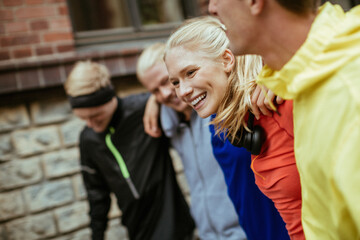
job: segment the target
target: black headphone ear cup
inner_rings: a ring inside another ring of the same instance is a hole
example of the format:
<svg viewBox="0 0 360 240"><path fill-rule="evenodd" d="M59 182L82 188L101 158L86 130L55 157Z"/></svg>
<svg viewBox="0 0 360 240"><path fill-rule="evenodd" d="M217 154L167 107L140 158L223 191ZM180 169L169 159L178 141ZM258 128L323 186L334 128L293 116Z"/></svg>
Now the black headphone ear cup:
<svg viewBox="0 0 360 240"><path fill-rule="evenodd" d="M262 145L264 141L264 133L263 129L259 126L254 126L253 132L251 133L252 135L251 148L249 148L252 154L254 155L258 155L260 154Z"/></svg>
<svg viewBox="0 0 360 240"><path fill-rule="evenodd" d="M265 133L262 127L260 126L253 126L254 119L254 115L250 112L249 113L248 126L251 131L252 129L252 132L248 132L243 128L240 132L240 130L237 132L235 141L231 144L237 147L243 147L247 149L250 153L254 155L258 155L260 154L262 145L265 140Z"/></svg>
<svg viewBox="0 0 360 240"><path fill-rule="evenodd" d="M243 147L249 150L250 151L251 151L252 143L252 134L251 132L247 132L246 129L243 134Z"/></svg>

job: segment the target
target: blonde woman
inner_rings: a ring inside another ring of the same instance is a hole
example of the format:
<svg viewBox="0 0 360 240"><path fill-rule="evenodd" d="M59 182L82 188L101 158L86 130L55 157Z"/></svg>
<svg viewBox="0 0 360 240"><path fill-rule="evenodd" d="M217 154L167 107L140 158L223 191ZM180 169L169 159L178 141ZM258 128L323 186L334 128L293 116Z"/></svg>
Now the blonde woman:
<svg viewBox="0 0 360 240"><path fill-rule="evenodd" d="M288 101L278 106L277 111L272 117L262 116L256 120L249 112L251 105L251 97L256 86L255 79L263 65L261 57L250 55L235 58L229 47L229 42L223 25L216 19L212 17L202 17L190 20L181 26L168 40L164 58L168 69L170 82L175 86L177 95L195 109L200 116L204 118L216 113L217 114L213 121L217 133L223 133L232 143L244 146L253 153L251 166L255 175L256 183L262 192L272 200L286 224L290 239L305 239L301 223L301 189L299 175L295 164L292 113L292 102ZM251 141L258 137L258 142Z"/></svg>

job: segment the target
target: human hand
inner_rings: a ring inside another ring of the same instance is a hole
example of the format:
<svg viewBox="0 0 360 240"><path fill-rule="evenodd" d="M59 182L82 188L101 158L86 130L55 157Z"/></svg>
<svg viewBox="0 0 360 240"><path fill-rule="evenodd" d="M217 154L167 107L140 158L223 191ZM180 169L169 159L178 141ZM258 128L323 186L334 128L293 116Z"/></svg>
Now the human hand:
<svg viewBox="0 0 360 240"><path fill-rule="evenodd" d="M284 101L281 97L277 96L270 90L263 86L257 85L252 95L251 100L251 109L253 113L257 120L259 119L261 114L265 115L266 116L272 116L272 111L277 111L274 108L273 102L276 96L276 104L282 104Z"/></svg>
<svg viewBox="0 0 360 240"><path fill-rule="evenodd" d="M151 95L148 100L146 105L144 114L143 118L144 130L146 133L152 137L157 138L161 136L162 134L158 121L160 113L160 105L157 103L155 95Z"/></svg>

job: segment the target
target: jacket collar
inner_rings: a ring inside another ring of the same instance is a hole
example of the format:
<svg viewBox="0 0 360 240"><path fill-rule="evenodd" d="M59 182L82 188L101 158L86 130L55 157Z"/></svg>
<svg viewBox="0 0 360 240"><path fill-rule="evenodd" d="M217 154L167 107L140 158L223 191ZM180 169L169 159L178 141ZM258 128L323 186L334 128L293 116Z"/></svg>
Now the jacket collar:
<svg viewBox="0 0 360 240"><path fill-rule="evenodd" d="M265 85L274 92L285 99L295 99L300 93L325 79L347 61L341 48L336 50L336 45L345 40L341 35L344 35L344 27L348 26L350 21L344 21L346 15L343 11L340 6L335 6L328 2L321 7L308 35L307 39L301 47L292 58L281 70L277 71L273 70L266 65L258 76L257 83Z"/></svg>
<svg viewBox="0 0 360 240"><path fill-rule="evenodd" d="M161 122L162 128L166 136L171 138L175 136L182 127L185 127L190 125L194 117L194 113L196 117L196 112L192 111L190 119L190 121L184 121L180 114L173 109L162 104L161 109Z"/></svg>
<svg viewBox="0 0 360 240"><path fill-rule="evenodd" d="M107 128L112 127L116 128L116 127L120 121L122 117L122 100L118 97L117 96L117 101L118 103L111 120Z"/></svg>

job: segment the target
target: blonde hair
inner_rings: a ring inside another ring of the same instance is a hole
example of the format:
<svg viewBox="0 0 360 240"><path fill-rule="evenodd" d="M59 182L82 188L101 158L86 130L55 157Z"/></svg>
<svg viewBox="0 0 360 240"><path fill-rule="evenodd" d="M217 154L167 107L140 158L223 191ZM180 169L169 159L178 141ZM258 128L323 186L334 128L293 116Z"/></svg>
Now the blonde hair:
<svg viewBox="0 0 360 240"><path fill-rule="evenodd" d="M201 17L193 18L186 21L171 35L167 42L165 50L164 58L166 58L166 54L170 49L181 46L190 51L195 51L203 56L214 60L218 60L222 55L229 45L229 41L224 30L226 29L224 25L217 19L213 17L209 16L203 16Z"/></svg>
<svg viewBox="0 0 360 240"><path fill-rule="evenodd" d="M263 65L262 58L256 55L247 55L235 57L235 64L228 78L227 89L223 99L221 101L216 116L211 123L215 125L216 134L223 132L230 141L234 142L236 138L236 133L244 127L249 131L244 120L244 118L251 104L251 97L256 85L255 80ZM220 60L226 49L229 49L229 41L226 35L224 25L216 18L209 16L203 16L185 21L170 37L167 43L164 55L166 59L166 54L171 48L182 47L191 51L195 51L205 57L216 61Z"/></svg>
<svg viewBox="0 0 360 240"><path fill-rule="evenodd" d="M244 55L236 57L236 64L232 72L229 77L227 88L225 95L219 106L216 116L211 123L215 125L216 133L224 132L225 136L232 142L238 140L236 134L240 130L240 138L244 127L247 131L251 130L247 128L247 124L244 119L251 105L251 96L256 86L256 78L263 66L262 58L257 55Z"/></svg>
<svg viewBox="0 0 360 240"><path fill-rule="evenodd" d="M66 81L64 85L65 90L68 95L73 97L90 94L97 91L101 88L111 85L110 76L108 69L103 64L96 63L89 60L87 61L78 61L73 68Z"/></svg>
<svg viewBox="0 0 360 240"><path fill-rule="evenodd" d="M160 42L151 45L144 49L140 56L139 57L137 62L136 73L139 80L143 77L146 71L157 63L162 62L163 62L163 57L165 49L165 43L160 43Z"/></svg>

